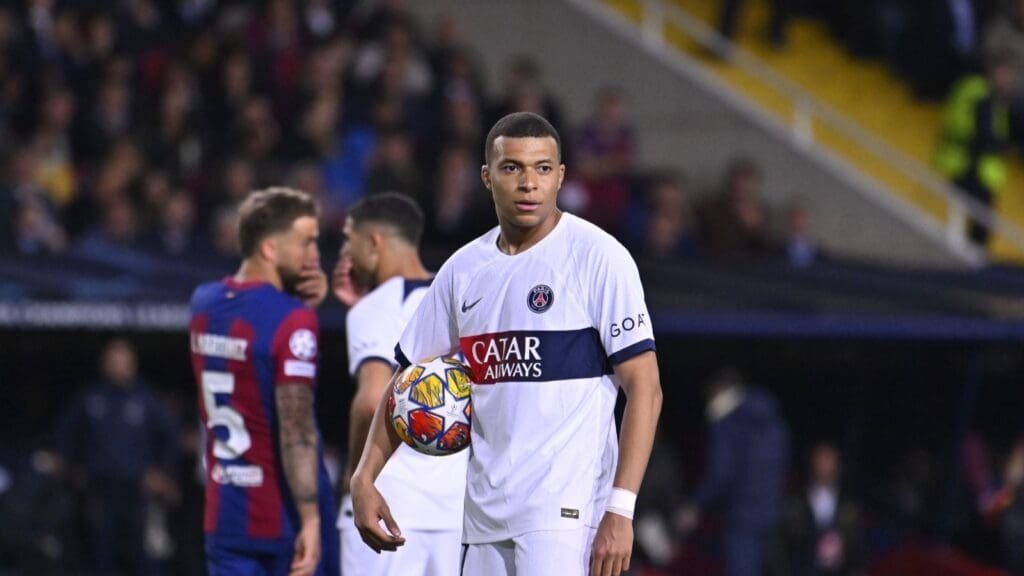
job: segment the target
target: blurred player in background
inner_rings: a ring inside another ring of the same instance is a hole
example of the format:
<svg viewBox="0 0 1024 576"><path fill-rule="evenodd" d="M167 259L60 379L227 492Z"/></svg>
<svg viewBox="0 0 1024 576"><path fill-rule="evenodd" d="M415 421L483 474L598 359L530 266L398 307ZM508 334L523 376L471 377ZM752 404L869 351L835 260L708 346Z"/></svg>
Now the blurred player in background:
<svg viewBox="0 0 1024 576"><path fill-rule="evenodd" d="M177 430L173 417L155 390L140 375L138 353L127 339L115 338L106 344L101 355L100 378L71 403L58 421L55 437L59 455L56 468L71 467L71 476L83 489L90 545L96 574L116 573L155 576L166 573L160 547L155 545L154 535L167 532L165 522L153 520L164 514L165 506L178 501L179 491L172 478L177 456Z"/></svg>
<svg viewBox="0 0 1024 576"><path fill-rule="evenodd" d="M240 207L240 243L244 260L235 276L198 287L193 295L190 334L193 369L200 390L198 407L207 431L205 521L207 562L210 575L336 575L338 562L335 511L314 412L318 343L318 320L312 308L326 297L327 281L319 265L317 207L307 194L282 187L253 192Z"/></svg>
<svg viewBox="0 0 1024 576"><path fill-rule="evenodd" d="M344 227L345 242L333 278L333 290L338 299L351 307L346 318L349 370L358 386L351 407L349 426L349 452L343 486L347 494L348 480L360 458L377 406L395 370L394 347L431 283L431 275L422 264L417 252L425 221L421 210L411 198L402 194L386 193L366 197L351 208ZM469 450L443 458L422 454L402 444L374 482L388 502L391 513L406 530L407 545L395 554L379 555L363 543L354 523L351 498L344 495L339 518L342 575L347 576L402 576L459 574L465 481Z"/></svg>
<svg viewBox="0 0 1024 576"><path fill-rule="evenodd" d="M473 422L464 525L462 569L463 575L617 575L628 569L633 540L632 512L652 446L662 401L652 329L637 268L629 253L616 240L593 225L558 209L555 201L564 176L559 135L545 119L532 113L513 113L498 121L487 136L482 180L493 195L499 226L462 248L444 264L406 328L395 351L400 364L462 350L473 373ZM405 542L398 525L373 483L400 441L385 420L386 396L380 400L364 453L351 482L357 525L365 541L376 550L394 550ZM619 385L627 397L620 439L616 439L614 411Z"/></svg>

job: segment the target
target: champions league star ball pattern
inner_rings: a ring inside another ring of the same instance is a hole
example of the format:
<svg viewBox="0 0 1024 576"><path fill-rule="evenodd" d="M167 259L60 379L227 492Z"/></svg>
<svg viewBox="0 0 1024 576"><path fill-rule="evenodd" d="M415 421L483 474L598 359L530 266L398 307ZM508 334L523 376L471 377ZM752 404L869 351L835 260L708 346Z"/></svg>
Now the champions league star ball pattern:
<svg viewBox="0 0 1024 576"><path fill-rule="evenodd" d="M431 455L449 455L460 451L470 444L471 409L470 396L471 377L468 367L457 360L450 358L435 358L427 361L412 364L403 371L392 388L388 404L388 415L394 430L405 443L420 452Z"/></svg>

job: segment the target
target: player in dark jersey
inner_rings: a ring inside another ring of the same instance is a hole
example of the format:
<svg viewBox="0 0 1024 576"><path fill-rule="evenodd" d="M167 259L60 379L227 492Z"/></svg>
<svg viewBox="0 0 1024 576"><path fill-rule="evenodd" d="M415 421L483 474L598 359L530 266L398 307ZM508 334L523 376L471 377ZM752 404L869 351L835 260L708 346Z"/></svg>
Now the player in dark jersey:
<svg viewBox="0 0 1024 576"><path fill-rule="evenodd" d="M244 260L235 276L199 286L193 295L190 334L193 369L199 389L199 410L207 430L205 461L207 467L204 524L209 575L332 576L338 574L336 515L314 412L318 343L318 320L312 308L326 296L327 282L319 264L317 206L307 194L290 189L273 188L252 193L240 207L240 243Z"/></svg>

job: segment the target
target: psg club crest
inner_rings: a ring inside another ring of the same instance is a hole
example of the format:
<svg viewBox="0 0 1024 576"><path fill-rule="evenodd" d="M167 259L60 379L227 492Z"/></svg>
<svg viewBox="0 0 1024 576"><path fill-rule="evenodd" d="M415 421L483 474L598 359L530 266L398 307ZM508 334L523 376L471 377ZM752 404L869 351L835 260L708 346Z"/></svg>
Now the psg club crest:
<svg viewBox="0 0 1024 576"><path fill-rule="evenodd" d="M527 301L530 310L536 313L542 313L548 310L552 305L554 297L552 289L546 285L537 285L530 290Z"/></svg>

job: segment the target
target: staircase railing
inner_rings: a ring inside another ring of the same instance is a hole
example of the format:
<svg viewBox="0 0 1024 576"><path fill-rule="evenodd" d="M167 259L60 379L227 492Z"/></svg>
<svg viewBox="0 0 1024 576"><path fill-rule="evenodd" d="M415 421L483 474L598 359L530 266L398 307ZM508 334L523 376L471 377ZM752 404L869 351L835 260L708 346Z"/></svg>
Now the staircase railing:
<svg viewBox="0 0 1024 576"><path fill-rule="evenodd" d="M641 12L639 29L634 24L628 27L649 47L661 53L671 51L677 58L690 59L688 55L672 47L666 37L666 24L683 33L708 52L720 55L745 74L784 99L793 107L793 113L788 126L789 138L798 147L807 150L816 148L815 126L816 122L840 135L941 203L945 209L942 220L917 206L900 200L896 194L878 182L866 177L878 193L869 194L872 199L890 208L896 207L904 212L911 207L916 213L915 220L926 219L935 225L927 226L930 235L943 242L950 251L966 262L976 265L984 264L987 259L985 252L972 244L967 238L966 223L969 217L985 225L1015 248L1017 252L1024 254L1024 229L938 176L918 160L895 148L773 70L768 64L735 44L704 23L664 0L636 0ZM566 0L590 13L599 7L605 18L614 17L621 21L626 19L599 0Z"/></svg>

